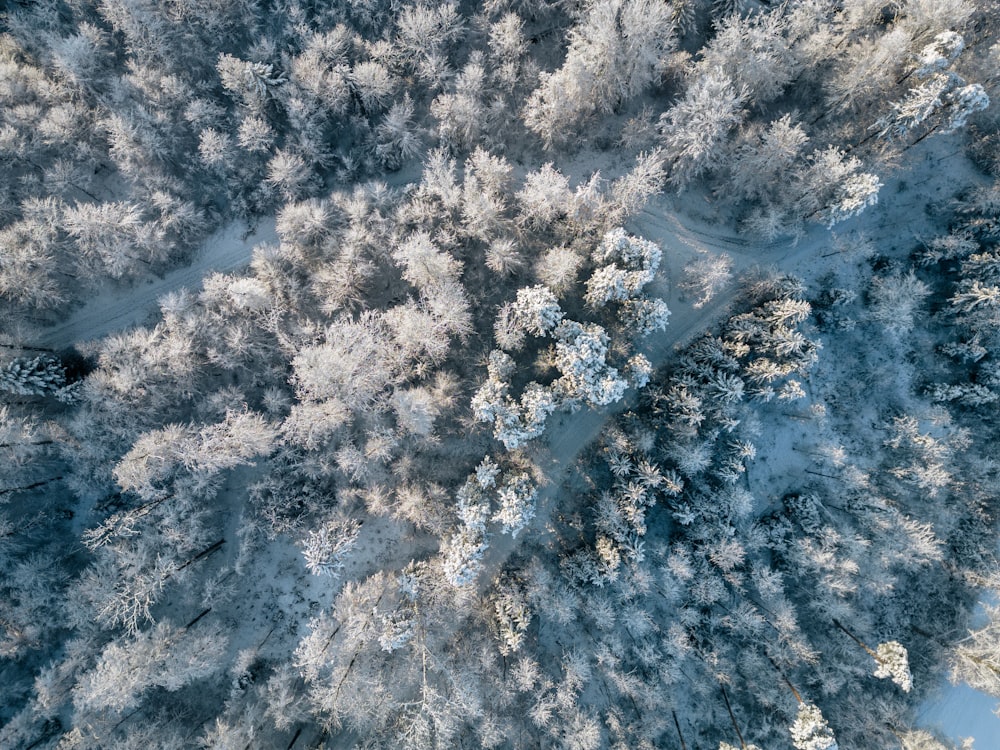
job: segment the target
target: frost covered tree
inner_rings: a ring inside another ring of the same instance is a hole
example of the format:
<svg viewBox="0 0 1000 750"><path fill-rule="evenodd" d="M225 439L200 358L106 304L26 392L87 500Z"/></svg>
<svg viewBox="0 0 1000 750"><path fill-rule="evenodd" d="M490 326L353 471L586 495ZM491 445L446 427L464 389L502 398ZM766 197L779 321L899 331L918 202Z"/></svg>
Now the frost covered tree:
<svg viewBox="0 0 1000 750"><path fill-rule="evenodd" d="M535 514L535 508L537 496L537 488L527 474L522 473L511 477L507 477L504 483L498 490L499 507L492 519L501 523L504 532L515 538L522 529L529 524Z"/></svg>
<svg viewBox="0 0 1000 750"><path fill-rule="evenodd" d="M877 664L874 676L880 678L888 678L905 692L909 692L912 687L912 677L909 667L907 650L898 641L890 641L878 644L874 658Z"/></svg>
<svg viewBox="0 0 1000 750"><path fill-rule="evenodd" d="M284 198L289 201L300 198L305 191L308 183L313 177L306 161L300 153L287 149L278 149L268 162L267 169L267 182L279 190Z"/></svg>
<svg viewBox="0 0 1000 750"><path fill-rule="evenodd" d="M621 301L641 296L643 287L652 281L662 259L662 252L656 243L628 234L622 227L608 231L592 253L591 257L596 269L586 283L587 289L584 299L592 308L600 307L611 301Z"/></svg>
<svg viewBox="0 0 1000 750"><path fill-rule="evenodd" d="M715 36L703 50L697 69L704 72L717 71L730 79L736 90L745 91L748 103L760 108L779 96L792 79L797 66L787 35L785 13L773 11L744 18L737 14L730 15L719 23Z"/></svg>
<svg viewBox="0 0 1000 750"><path fill-rule="evenodd" d="M970 631L968 636L957 644L951 657L952 664L951 681L956 684L962 682L1000 699L1000 650L996 647L1000 639L1000 607L994 607L987 604L985 608L988 619L983 627Z"/></svg>
<svg viewBox="0 0 1000 750"><path fill-rule="evenodd" d="M64 387L66 383L65 369L59 359L46 355L40 355L32 358L22 357L8 362L0 371L0 390L21 395L35 395L40 396L55 393Z"/></svg>
<svg viewBox="0 0 1000 750"><path fill-rule="evenodd" d="M408 96L393 104L375 130L374 151L376 157L385 168L391 171L397 170L405 163L414 158L420 153L421 143L419 132L414 121L414 106Z"/></svg>
<svg viewBox="0 0 1000 750"><path fill-rule="evenodd" d="M918 142L934 132L949 133L964 127L970 116L989 107L990 100L982 84L968 84L956 73L935 73L926 81L911 89L905 98L892 104L893 112L879 119L873 127L878 129L879 135L885 138L901 138L912 132L925 123L934 123L914 141Z"/></svg>
<svg viewBox="0 0 1000 750"><path fill-rule="evenodd" d="M751 201L766 199L779 202L783 197L779 192L784 175L801 159L809 139L801 125L787 114L763 126L757 123L749 126L731 164L731 185L741 197Z"/></svg>
<svg viewBox="0 0 1000 750"><path fill-rule="evenodd" d="M447 2L436 6L431 6L420 3L403 7L396 20L398 43L404 55L424 76L428 76L437 64L435 60L448 53L448 46L463 34L463 20L455 3ZM430 77L429 81L433 84L437 82L436 78Z"/></svg>
<svg viewBox="0 0 1000 750"><path fill-rule="evenodd" d="M521 586L516 581L507 579L494 582L494 592L491 597L493 612L493 622L500 645L499 650L502 655L507 656L518 652L523 644L532 617L532 613Z"/></svg>
<svg viewBox="0 0 1000 750"><path fill-rule="evenodd" d="M547 418L559 407L559 401L555 393L550 389L533 382L525 387L520 398L515 402L507 396L505 388L499 393L495 393L495 387L506 385L490 379L475 395L473 401L473 410L478 421L493 422L495 437L502 442L508 450L513 450L526 442L543 434Z"/></svg>
<svg viewBox="0 0 1000 750"><path fill-rule="evenodd" d="M515 196L521 212L520 220L529 227L540 229L549 227L560 218L564 218L572 214L573 194L569 187L569 179L553 167L550 162L540 168L526 175L521 189Z"/></svg>
<svg viewBox="0 0 1000 750"><path fill-rule="evenodd" d="M221 659L225 653L228 640L219 626L193 630L178 627L164 621L122 643L113 642L104 649L94 669L84 675L73 691L73 701L76 707L85 711L111 711L117 713L139 705L144 692L155 685L170 691L175 691L215 673L222 667Z"/></svg>
<svg viewBox="0 0 1000 750"><path fill-rule="evenodd" d="M620 400L629 384L608 361L608 349L609 339L604 329L596 324L582 324L570 321L562 321L553 333L556 339L554 362L561 375L551 386L569 406L577 406L582 402L594 407L606 405Z"/></svg>
<svg viewBox="0 0 1000 750"><path fill-rule="evenodd" d="M158 237L149 223L144 220L143 211L139 204L117 201L96 204L86 203L67 208L64 212L63 224L67 232L74 238L91 273L98 276L102 271L117 279L137 272L139 265L163 261L168 257L169 249L162 236Z"/></svg>
<svg viewBox="0 0 1000 750"><path fill-rule="evenodd" d="M260 109L268 97L272 95L275 89L286 82L286 78L280 73L275 71L274 66L269 63L245 61L223 52L219 57L216 67L223 87L240 101L253 109Z"/></svg>
<svg viewBox="0 0 1000 750"><path fill-rule="evenodd" d="M693 180L719 164L725 152L724 146L732 130L743 121L749 92L740 88L722 70L708 70L689 81L684 97L660 117L660 127L664 152L668 165L668 182L680 191Z"/></svg>
<svg viewBox="0 0 1000 750"><path fill-rule="evenodd" d="M520 398L516 400L510 396L510 379L516 368L514 360L502 350L494 350L489 357L487 380L477 391L472 400L473 415L477 421L494 424L494 435L510 450L542 434L548 417L558 407L558 401L552 390L534 382L529 383L524 389Z"/></svg>
<svg viewBox="0 0 1000 750"><path fill-rule="evenodd" d="M397 349L392 344L391 332L384 317L374 312L367 312L355 320L340 319L329 326L324 335L324 343L303 347L293 359L293 381L300 396L305 401L322 401L334 399L355 409L362 409L372 404L379 395L395 378L402 363L396 358Z"/></svg>
<svg viewBox="0 0 1000 750"><path fill-rule="evenodd" d="M569 48L563 65L551 74L541 74L539 86L525 105L524 118L528 127L539 135L548 147L563 141L577 132L582 120L597 111L610 112L640 93L653 82L664 64L664 58L674 44L672 10L662 0L597 0L588 7L582 21L570 31Z"/></svg>
<svg viewBox="0 0 1000 750"><path fill-rule="evenodd" d="M542 253L535 264L535 274L542 283L558 296L563 296L573 288L579 271L584 262L584 258L577 252L569 248L563 247L549 249Z"/></svg>
<svg viewBox="0 0 1000 750"><path fill-rule="evenodd" d="M564 314L555 295L547 286L538 285L519 289L513 302L505 303L498 312L495 330L498 344L503 348L509 350L517 350L521 348L527 334L539 337L549 334L563 318Z"/></svg>
<svg viewBox="0 0 1000 750"><path fill-rule="evenodd" d="M835 146L831 146L826 149L812 154L810 164L800 171L796 178L800 183L802 191L796 205L797 213L804 219L820 218L830 227L839 222L861 213L868 207L876 204L882 184L879 178L874 174L861 171L862 163L857 157L847 155Z"/></svg>
<svg viewBox="0 0 1000 750"><path fill-rule="evenodd" d="M948 67L955 61L965 48L965 41L962 35L954 31L949 30L940 33L917 54L916 61L919 67L915 71L918 78L925 78Z"/></svg>
<svg viewBox="0 0 1000 750"><path fill-rule="evenodd" d="M874 676L880 678L888 678L905 692L909 692L912 687L912 677L909 667L907 650L898 641L891 641L878 644L876 650L872 649L848 630L845 626L835 619L834 624L854 641L869 655L875 660L876 666Z"/></svg>
<svg viewBox="0 0 1000 750"><path fill-rule="evenodd" d="M248 462L254 457L269 454L277 435L277 430L258 414L244 410L227 412L225 420L198 428L192 425L171 425L142 434L114 468L114 476L120 487L150 498L160 495L168 483L177 477L182 467L207 479L220 472Z"/></svg>
<svg viewBox="0 0 1000 750"><path fill-rule="evenodd" d="M726 252L712 255L704 255L689 263L684 270L684 277L680 286L684 291L697 295L697 300L692 304L696 308L700 308L709 302L720 291L728 285L732 278L732 259Z"/></svg>
<svg viewBox="0 0 1000 750"><path fill-rule="evenodd" d="M873 278L871 288L869 292L872 317L883 327L895 335L907 334L914 327L914 318L923 302L930 293L930 288L910 271L906 274L899 273Z"/></svg>
<svg viewBox="0 0 1000 750"><path fill-rule="evenodd" d="M439 95L431 104L430 113L438 122L438 134L443 145L454 153L469 151L476 145L485 125L485 104L482 99L485 93L486 71L481 63L472 60L465 66L455 80L453 92Z"/></svg>
<svg viewBox="0 0 1000 750"><path fill-rule="evenodd" d="M345 565L345 559L356 545L360 534L361 524L354 520L338 520L323 525L318 529L310 531L306 539L302 541L303 555L307 568L313 575L325 575L337 581Z"/></svg>
<svg viewBox="0 0 1000 750"><path fill-rule="evenodd" d="M818 707L813 704L800 701L796 719L789 729L792 739L793 746L798 750L837 750L838 746L833 733Z"/></svg>
<svg viewBox="0 0 1000 750"><path fill-rule="evenodd" d="M463 526L456 532L443 544L441 549L443 573L447 581L455 587L464 587L474 582L483 568L482 560L488 546L485 534Z"/></svg>

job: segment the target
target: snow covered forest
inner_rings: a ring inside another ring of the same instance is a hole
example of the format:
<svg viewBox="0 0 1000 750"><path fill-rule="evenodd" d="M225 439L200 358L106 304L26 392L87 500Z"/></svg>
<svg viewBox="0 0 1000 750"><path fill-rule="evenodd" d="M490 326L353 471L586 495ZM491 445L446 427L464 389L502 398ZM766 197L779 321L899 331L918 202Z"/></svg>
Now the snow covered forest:
<svg viewBox="0 0 1000 750"><path fill-rule="evenodd" d="M1000 696L1000 177L1000 3L992 0L346 0L9 0L0 6L0 749L9 750L267 749L969 750L975 731L923 724L920 713L947 681ZM1000 731L974 739L978 750L1000 747Z"/></svg>

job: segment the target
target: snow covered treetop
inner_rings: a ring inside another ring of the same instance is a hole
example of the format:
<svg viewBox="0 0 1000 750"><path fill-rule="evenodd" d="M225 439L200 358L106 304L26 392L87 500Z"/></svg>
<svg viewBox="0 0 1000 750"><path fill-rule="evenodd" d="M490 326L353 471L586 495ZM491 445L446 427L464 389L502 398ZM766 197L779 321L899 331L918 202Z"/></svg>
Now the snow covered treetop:
<svg viewBox="0 0 1000 750"><path fill-rule="evenodd" d="M908 651L896 640L878 644L875 657L877 664L874 676L880 678L889 678L905 692L909 692L912 687L912 676L908 664Z"/></svg>
<svg viewBox="0 0 1000 750"><path fill-rule="evenodd" d="M838 750L838 746L833 733L818 707L809 703L801 702L799 706L797 718L790 728L793 744L796 750Z"/></svg>
<svg viewBox="0 0 1000 750"><path fill-rule="evenodd" d="M662 259L662 251L656 243L627 234L623 228L616 228L606 233L601 242L592 253L592 259L597 268L587 283L586 301L591 307L598 308L610 301L623 301L641 295L643 287L652 280Z"/></svg>
<svg viewBox="0 0 1000 750"><path fill-rule="evenodd" d="M946 31L937 35L931 43L923 48L917 57L917 61L920 65L916 72L919 77L923 78L944 69L960 55L964 48L964 38L955 31Z"/></svg>

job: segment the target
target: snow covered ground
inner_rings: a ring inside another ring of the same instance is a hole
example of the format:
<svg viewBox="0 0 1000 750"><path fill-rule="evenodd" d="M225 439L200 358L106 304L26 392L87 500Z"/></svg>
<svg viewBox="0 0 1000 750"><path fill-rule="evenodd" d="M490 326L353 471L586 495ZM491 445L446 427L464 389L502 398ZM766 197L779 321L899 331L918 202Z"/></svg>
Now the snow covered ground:
<svg viewBox="0 0 1000 750"><path fill-rule="evenodd" d="M66 348L83 341L92 340L148 322L151 315L158 310L157 302L166 293L183 288L198 289L203 278L214 272L226 272L245 267L250 261L254 245L277 241L274 217L264 217L251 232L244 221L235 221L212 234L202 245L190 265L173 270L162 277L129 288L113 287L109 282L105 289L59 324L45 329L37 340L40 345L58 349Z"/></svg>
<svg viewBox="0 0 1000 750"><path fill-rule="evenodd" d="M960 747L963 738L974 737L976 750L994 750L1000 746L1000 718L994 713L998 704L997 699L963 684L957 686L944 682L936 692L925 702L917 716L918 725L930 730L937 730Z"/></svg>

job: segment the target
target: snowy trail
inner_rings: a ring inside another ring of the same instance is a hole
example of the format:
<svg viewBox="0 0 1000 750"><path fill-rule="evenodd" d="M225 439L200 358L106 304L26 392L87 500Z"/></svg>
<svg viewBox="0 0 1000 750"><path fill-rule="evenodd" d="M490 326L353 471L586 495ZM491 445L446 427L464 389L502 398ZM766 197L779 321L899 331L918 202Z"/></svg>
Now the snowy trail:
<svg viewBox="0 0 1000 750"><path fill-rule="evenodd" d="M251 260L253 248L257 245L277 241L274 217L264 217L250 234L244 221L233 222L213 234L203 243L191 264L168 273L163 277L130 288L118 289L108 288L93 298L64 321L43 330L37 341L39 345L57 349L68 348L79 341L94 340L145 323L158 309L158 300L165 294L185 287L192 288L199 286L203 278L214 272L227 272L245 267Z"/></svg>
<svg viewBox="0 0 1000 750"><path fill-rule="evenodd" d="M64 321L42 329L33 344L60 350L68 348L79 342L94 340L148 322L159 309L158 301L164 294L184 288L197 289L205 277L214 272L228 272L242 269L250 263L253 249L258 245L278 242L274 215L259 218L252 229L242 220L233 221L208 237L202 244L190 265L170 271L162 277L128 288L113 288L110 284ZM420 165L412 164L401 170L365 184L382 184L395 189L417 182L421 174Z"/></svg>

